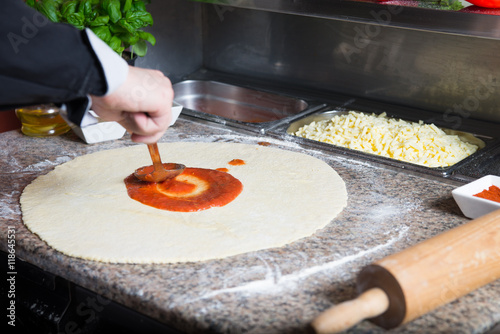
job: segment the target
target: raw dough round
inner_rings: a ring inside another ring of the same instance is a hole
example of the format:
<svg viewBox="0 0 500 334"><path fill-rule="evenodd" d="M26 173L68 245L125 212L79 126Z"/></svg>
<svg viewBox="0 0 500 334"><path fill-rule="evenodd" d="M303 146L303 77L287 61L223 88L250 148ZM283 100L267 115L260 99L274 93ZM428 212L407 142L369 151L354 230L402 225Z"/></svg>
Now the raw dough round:
<svg viewBox="0 0 500 334"><path fill-rule="evenodd" d="M151 163L148 151L144 145L98 152L80 157L56 167L53 171L39 177L26 187L21 198L21 205L24 221L27 227L53 248L67 255L96 261L118 263L167 263L197 261L222 258L247 252L282 246L312 234L326 225L342 211L347 201L347 194L344 182L334 170L324 162L308 155L264 146L232 143L178 142L158 144L163 161L182 163L189 167L212 168L228 168L229 172L243 183L243 191L235 200L223 207L212 208L204 211L187 213L165 211L144 205L128 197L123 179L137 168ZM245 165L232 166L227 163L234 159L245 160Z"/></svg>

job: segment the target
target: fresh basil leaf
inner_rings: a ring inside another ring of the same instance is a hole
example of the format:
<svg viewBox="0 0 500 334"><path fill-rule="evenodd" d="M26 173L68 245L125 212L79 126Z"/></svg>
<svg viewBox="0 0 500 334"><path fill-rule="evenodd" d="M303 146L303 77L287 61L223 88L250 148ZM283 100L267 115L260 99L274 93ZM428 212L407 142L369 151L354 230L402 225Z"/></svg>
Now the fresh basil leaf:
<svg viewBox="0 0 500 334"><path fill-rule="evenodd" d="M150 13L146 12L138 11L130 11L126 13L126 18L129 22L133 20L140 20L141 22L141 27L144 27L149 25L153 25L153 19Z"/></svg>
<svg viewBox="0 0 500 334"><path fill-rule="evenodd" d="M145 40L150 43L150 44L154 46L156 44L156 40L154 36L150 33L149 32L139 31L138 33L139 37L143 40Z"/></svg>
<svg viewBox="0 0 500 334"><path fill-rule="evenodd" d="M132 45L131 49L132 53L134 53L138 55L136 56L142 57L146 55L147 51L147 45L145 41L142 40L137 43L138 44Z"/></svg>
<svg viewBox="0 0 500 334"><path fill-rule="evenodd" d="M110 30L113 34L126 33L128 33L128 31L122 27L117 23L116 24L112 24L109 26Z"/></svg>
<svg viewBox="0 0 500 334"><path fill-rule="evenodd" d="M107 43L112 39L112 35L108 27L106 26L98 26L100 27L95 27L90 29L102 40Z"/></svg>
<svg viewBox="0 0 500 334"><path fill-rule="evenodd" d="M109 3L105 9L109 15L110 19L113 23L117 23L122 17L122 14L120 8L120 0L109 0Z"/></svg>
<svg viewBox="0 0 500 334"><path fill-rule="evenodd" d="M78 3L78 1L76 0L72 0L74 1L68 1L62 4L61 9L61 14L63 18L65 18L74 13L75 13Z"/></svg>
<svg viewBox="0 0 500 334"><path fill-rule="evenodd" d="M59 22L58 18L58 14L59 10L58 11L57 3L53 0L45 0L43 1L38 1L37 6L36 4L36 9L43 14L50 20L53 22Z"/></svg>
<svg viewBox="0 0 500 334"><path fill-rule="evenodd" d="M128 32L131 34L134 34L136 30L134 27L129 24L126 20L122 19L118 21L118 25L122 27Z"/></svg>
<svg viewBox="0 0 500 334"><path fill-rule="evenodd" d="M100 5L101 9L102 9L107 12L107 9L109 5L110 1L111 0L100 0Z"/></svg>
<svg viewBox="0 0 500 334"><path fill-rule="evenodd" d="M146 7L144 2L140 0L134 0L132 4L132 10L137 11L147 12L146 11Z"/></svg>
<svg viewBox="0 0 500 334"><path fill-rule="evenodd" d="M96 27L100 26L107 25L109 21L109 16L105 15L101 16L97 16L90 24L91 27ZM109 27L107 27L108 29L109 31Z"/></svg>
<svg viewBox="0 0 500 334"><path fill-rule="evenodd" d="M83 14L78 12L74 12L76 13L71 14L66 17L67 22L72 25L81 30L84 28L84 24L85 18Z"/></svg>
<svg viewBox="0 0 500 334"><path fill-rule="evenodd" d="M127 22L134 30L135 31L143 27L142 25L142 21L138 20L126 20Z"/></svg>
<svg viewBox="0 0 500 334"><path fill-rule="evenodd" d="M26 0L25 3L29 6L33 8L36 8L36 4L35 0Z"/></svg>
<svg viewBox="0 0 500 334"><path fill-rule="evenodd" d="M124 47L122 46L122 42L117 36L113 36L108 43L109 46L116 52L121 55L122 51L123 53Z"/></svg>
<svg viewBox="0 0 500 334"><path fill-rule="evenodd" d="M82 0L80 3L80 8L82 8L82 10L81 10L86 18L87 18L93 14L91 13L93 13L91 0Z"/></svg>
<svg viewBox="0 0 500 334"><path fill-rule="evenodd" d="M122 0L122 13L127 13L132 7L132 0Z"/></svg>
<svg viewBox="0 0 500 334"><path fill-rule="evenodd" d="M127 44L132 45L138 42L140 39L139 35L137 34L124 33L122 34L118 34L117 37L118 37L124 42Z"/></svg>

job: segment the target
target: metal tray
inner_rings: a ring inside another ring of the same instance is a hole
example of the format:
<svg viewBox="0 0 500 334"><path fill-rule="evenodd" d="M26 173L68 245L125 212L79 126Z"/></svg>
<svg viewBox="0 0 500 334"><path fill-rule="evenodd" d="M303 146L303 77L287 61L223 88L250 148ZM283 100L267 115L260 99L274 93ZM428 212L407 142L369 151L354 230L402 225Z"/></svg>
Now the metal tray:
<svg viewBox="0 0 500 334"><path fill-rule="evenodd" d="M435 125L448 134L457 135L464 141L478 146L479 148L475 153L451 166L443 167L427 167L386 157L380 156L335 145L297 136L294 134L301 127L309 124L314 121L321 121L330 119L336 115L347 114L350 110L340 110L330 110L312 114L303 118L296 120L288 125L286 129L286 134L294 137L294 140L307 145L323 149L328 149L339 150L345 153L362 157L366 159L402 168L419 171L428 174L440 174L443 176L451 175L455 170L472 161L477 157L482 156L485 151L496 144L495 138L449 129ZM403 119L402 117L395 117Z"/></svg>
<svg viewBox="0 0 500 334"><path fill-rule="evenodd" d="M496 134L495 127L482 121L468 120L460 125L459 131L448 129L445 122L435 113L368 100L359 99L328 93L305 91L261 81L250 81L246 78L242 78L204 71L200 71L191 75L181 82L174 84L175 102L184 106L182 114L205 121L218 123L250 132L254 132L281 140L292 141L302 146L342 155L359 160L381 164L393 168L430 176L442 177L462 181L479 177L488 172L496 173L498 168L492 161L492 157L500 148L500 138ZM480 147L478 151L452 166L432 168L350 149L292 135L298 128L315 120L329 119L335 115L347 112L350 110L378 114L383 111L387 112L388 116L414 122L421 119L428 123L432 123L449 133L457 134ZM203 106L216 106L221 111L234 107L239 111L234 114L210 114ZM261 111L273 114L277 119L265 121L253 118ZM252 117L242 120L233 116L238 114ZM282 113L276 112L276 103L278 108Z"/></svg>
<svg viewBox="0 0 500 334"><path fill-rule="evenodd" d="M234 85L210 80L186 80L173 85L174 93L174 101L185 108L185 114L222 123L228 122L246 124L245 128L269 128L286 119L295 118L306 112L313 112L315 106L302 99Z"/></svg>

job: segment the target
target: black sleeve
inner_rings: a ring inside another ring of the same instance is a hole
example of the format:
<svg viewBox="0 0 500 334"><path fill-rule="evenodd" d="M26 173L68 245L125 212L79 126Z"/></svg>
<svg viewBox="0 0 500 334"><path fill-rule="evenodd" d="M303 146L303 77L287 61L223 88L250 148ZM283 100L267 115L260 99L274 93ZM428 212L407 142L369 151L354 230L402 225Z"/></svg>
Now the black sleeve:
<svg viewBox="0 0 500 334"><path fill-rule="evenodd" d="M103 71L98 60L89 43L86 33L66 24L51 23L45 16L24 4L23 0L3 0L0 12L0 109L11 109L18 106L41 103L67 103L69 117L75 124L79 124L88 102L87 94L102 95L107 91L106 82Z"/></svg>

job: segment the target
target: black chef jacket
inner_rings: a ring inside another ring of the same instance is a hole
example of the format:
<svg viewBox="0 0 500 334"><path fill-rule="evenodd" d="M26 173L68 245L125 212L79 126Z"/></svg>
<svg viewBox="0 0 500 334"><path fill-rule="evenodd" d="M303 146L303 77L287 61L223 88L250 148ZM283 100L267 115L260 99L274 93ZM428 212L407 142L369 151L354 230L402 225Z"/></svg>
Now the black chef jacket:
<svg viewBox="0 0 500 334"><path fill-rule="evenodd" d="M90 44L86 33L69 25L52 23L45 16L28 6L21 0L2 0L0 15L0 109L9 109L30 104L47 103L66 104L69 120L78 125L89 104L88 94L99 95L104 95L107 89L107 85L102 68Z"/></svg>

